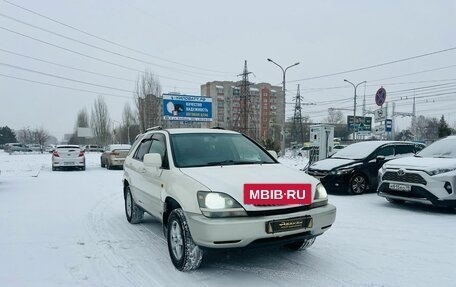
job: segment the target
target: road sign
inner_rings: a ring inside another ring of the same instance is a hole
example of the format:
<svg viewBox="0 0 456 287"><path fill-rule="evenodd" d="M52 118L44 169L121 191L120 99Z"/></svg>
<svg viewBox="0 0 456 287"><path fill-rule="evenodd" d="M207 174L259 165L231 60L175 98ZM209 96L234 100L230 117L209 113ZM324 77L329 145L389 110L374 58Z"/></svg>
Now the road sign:
<svg viewBox="0 0 456 287"><path fill-rule="evenodd" d="M369 117L356 116L356 121L354 121L354 117L349 115L348 117L347 115L347 129L350 131L354 131L352 130L359 131L371 131L372 129L372 119L373 118Z"/></svg>
<svg viewBox="0 0 456 287"><path fill-rule="evenodd" d="M385 122L385 131L387 132L391 132L392 130L392 119L386 119Z"/></svg>
<svg viewBox="0 0 456 287"><path fill-rule="evenodd" d="M375 101L378 106L382 106L384 103L386 99L386 91L382 86L376 93L375 97Z"/></svg>
<svg viewBox="0 0 456 287"><path fill-rule="evenodd" d="M374 134L379 135L381 135L385 133L386 129L385 130L385 125L378 125L380 126L375 126L374 129Z"/></svg>
<svg viewBox="0 0 456 287"><path fill-rule="evenodd" d="M387 114L387 108L385 107L383 108L381 108L374 111L374 121L376 122L380 122L386 120Z"/></svg>

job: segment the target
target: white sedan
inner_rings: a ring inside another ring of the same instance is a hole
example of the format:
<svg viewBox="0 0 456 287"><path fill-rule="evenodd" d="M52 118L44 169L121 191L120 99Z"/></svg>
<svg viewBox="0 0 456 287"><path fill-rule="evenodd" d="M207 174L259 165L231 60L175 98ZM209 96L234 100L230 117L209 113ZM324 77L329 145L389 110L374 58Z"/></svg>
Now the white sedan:
<svg viewBox="0 0 456 287"><path fill-rule="evenodd" d="M85 161L85 155L83 150L77 145L58 145L52 154L52 170L54 171L58 169L67 168L76 168L84 171L86 166Z"/></svg>

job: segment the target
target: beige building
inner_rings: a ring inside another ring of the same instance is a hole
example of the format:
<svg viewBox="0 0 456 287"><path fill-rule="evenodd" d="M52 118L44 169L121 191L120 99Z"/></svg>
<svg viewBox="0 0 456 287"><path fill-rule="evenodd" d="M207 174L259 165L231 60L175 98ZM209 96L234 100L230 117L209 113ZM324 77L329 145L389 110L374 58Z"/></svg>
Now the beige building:
<svg viewBox="0 0 456 287"><path fill-rule="evenodd" d="M240 82L224 81L214 81L201 85L201 95L211 97L213 102L213 106L212 114L213 120L210 124L211 128L216 126L243 132L258 140L272 139L275 143L280 141L280 131L285 121L285 116L284 95L280 86L273 86L267 83L250 84L248 95L245 99L241 97L241 89Z"/></svg>

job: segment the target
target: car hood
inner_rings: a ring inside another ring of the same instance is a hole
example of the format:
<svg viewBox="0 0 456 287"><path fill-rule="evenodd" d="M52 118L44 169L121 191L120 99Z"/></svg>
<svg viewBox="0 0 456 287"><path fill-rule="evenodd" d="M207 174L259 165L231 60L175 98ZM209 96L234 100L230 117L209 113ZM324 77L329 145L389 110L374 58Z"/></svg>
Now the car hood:
<svg viewBox="0 0 456 287"><path fill-rule="evenodd" d="M210 190L229 194L248 210L257 210L258 208L250 205L246 206L243 203L243 188L245 183L310 183L312 186L312 196L314 196L316 186L320 181L302 171L290 168L281 164L257 164L255 165L239 165L217 166L206 167L184 168L180 168L183 173L204 185Z"/></svg>
<svg viewBox="0 0 456 287"><path fill-rule="evenodd" d="M438 169L456 169L456 158L437 158L405 157L407 158L402 158L389 161L389 162L385 163L384 168L393 168L397 169L402 168L409 169L420 170L428 172Z"/></svg>
<svg viewBox="0 0 456 287"><path fill-rule="evenodd" d="M316 170L329 171L335 168L343 167L351 165L355 163L359 162L359 160L348 159L328 158L327 159L321 160L314 163L309 167L309 170Z"/></svg>

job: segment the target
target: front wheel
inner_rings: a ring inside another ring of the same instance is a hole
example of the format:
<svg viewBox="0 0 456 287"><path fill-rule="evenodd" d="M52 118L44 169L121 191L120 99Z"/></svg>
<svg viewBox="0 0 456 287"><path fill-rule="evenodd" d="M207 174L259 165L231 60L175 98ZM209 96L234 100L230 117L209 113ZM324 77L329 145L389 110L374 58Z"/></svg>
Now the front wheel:
<svg viewBox="0 0 456 287"><path fill-rule="evenodd" d="M307 239L303 239L284 245L289 249L295 251L299 251L304 250L312 246L315 241L316 237L312 237L314 238Z"/></svg>
<svg viewBox="0 0 456 287"><path fill-rule="evenodd" d="M142 219L143 218L144 212L141 208L136 205L133 199L131 191L129 186L126 186L125 189L126 193L125 194L125 209L127 221L131 223L131 224L135 224L139 223Z"/></svg>
<svg viewBox="0 0 456 287"><path fill-rule="evenodd" d="M203 252L201 248L194 243L183 211L180 207L172 211L168 219L167 236L167 240L169 252L173 265L180 271L188 271L196 269L200 266L203 256Z"/></svg>
<svg viewBox="0 0 456 287"><path fill-rule="evenodd" d="M350 180L349 186L349 190L348 190L350 194L358 195L364 193L367 189L367 182L366 177L360 174L354 174Z"/></svg>

